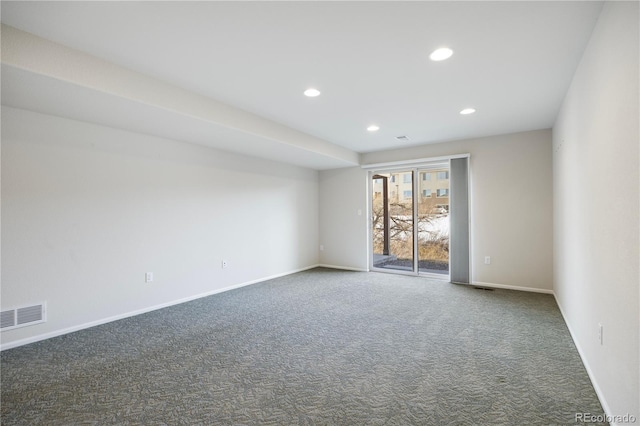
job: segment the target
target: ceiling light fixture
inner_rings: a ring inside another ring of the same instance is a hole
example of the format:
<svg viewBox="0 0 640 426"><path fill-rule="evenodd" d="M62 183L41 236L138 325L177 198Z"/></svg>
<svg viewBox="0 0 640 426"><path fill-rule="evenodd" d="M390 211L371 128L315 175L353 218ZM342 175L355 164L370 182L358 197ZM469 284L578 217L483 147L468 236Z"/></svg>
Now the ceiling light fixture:
<svg viewBox="0 0 640 426"><path fill-rule="evenodd" d="M371 126L367 127L367 131L371 132L375 132L379 130L379 126L375 125L369 125Z"/></svg>
<svg viewBox="0 0 640 426"><path fill-rule="evenodd" d="M320 91L314 88L310 88L304 91L304 95L308 97L316 97L320 95L321 93Z"/></svg>
<svg viewBox="0 0 640 426"><path fill-rule="evenodd" d="M477 111L473 108L466 108L460 111L461 116L462 115L467 115L475 113Z"/></svg>
<svg viewBox="0 0 640 426"><path fill-rule="evenodd" d="M444 47L442 48L437 49L430 54L430 59L434 61L440 61L445 60L452 56L453 52L454 51L448 48Z"/></svg>

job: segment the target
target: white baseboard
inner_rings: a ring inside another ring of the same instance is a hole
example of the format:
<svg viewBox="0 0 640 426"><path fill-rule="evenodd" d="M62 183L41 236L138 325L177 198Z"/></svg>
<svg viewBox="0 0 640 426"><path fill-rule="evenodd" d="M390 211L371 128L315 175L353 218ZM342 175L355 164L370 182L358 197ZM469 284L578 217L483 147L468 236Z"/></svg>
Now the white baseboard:
<svg viewBox="0 0 640 426"><path fill-rule="evenodd" d="M531 287L526 287L509 285L492 283L473 281L470 285L483 287L503 289L531 292L549 294L554 294L552 289L543 289Z"/></svg>
<svg viewBox="0 0 640 426"><path fill-rule="evenodd" d="M220 293L269 280L311 269L321 266L316 264L310 266L286 272L265 277L241 283L195 295L153 306L86 323L18 340L4 344L0 344L0 351L6 350L17 347L74 332L119 320L172 306Z"/></svg>
<svg viewBox="0 0 640 426"><path fill-rule="evenodd" d="M569 323L560 303L559 302L555 293L553 293L557 306L558 306L564 321L568 329L575 346L576 346L578 353L587 372L594 389L606 415L611 416L611 411L601 390L590 366L578 341L575 334L572 329L571 325ZM612 425L616 425L616 423L611 423Z"/></svg>
<svg viewBox="0 0 640 426"><path fill-rule="evenodd" d="M367 269L358 268L342 266L325 264L319 264L318 267L330 268L332 269L345 270L363 272L369 272L369 270Z"/></svg>

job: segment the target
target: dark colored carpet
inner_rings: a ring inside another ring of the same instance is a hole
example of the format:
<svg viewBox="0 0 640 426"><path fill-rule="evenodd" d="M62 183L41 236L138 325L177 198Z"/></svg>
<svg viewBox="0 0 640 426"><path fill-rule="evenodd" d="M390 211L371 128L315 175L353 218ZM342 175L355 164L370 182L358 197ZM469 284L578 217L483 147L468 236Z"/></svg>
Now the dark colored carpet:
<svg viewBox="0 0 640 426"><path fill-rule="evenodd" d="M575 424L575 413L602 413L601 407L552 296L505 290L487 291L415 277L315 269L2 352L2 425L211 425L216 424L277 425L427 425L494 424L521 425Z"/></svg>

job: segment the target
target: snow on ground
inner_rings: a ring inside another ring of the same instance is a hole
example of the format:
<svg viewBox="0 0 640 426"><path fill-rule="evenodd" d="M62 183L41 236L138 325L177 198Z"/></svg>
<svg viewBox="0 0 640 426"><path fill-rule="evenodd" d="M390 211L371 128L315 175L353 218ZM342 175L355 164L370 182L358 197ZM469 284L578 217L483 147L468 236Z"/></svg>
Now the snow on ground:
<svg viewBox="0 0 640 426"><path fill-rule="evenodd" d="M450 233L450 226L449 215L441 215L431 219L430 221L426 222L419 222L418 232L418 236L419 240L433 239L436 237L448 237Z"/></svg>
<svg viewBox="0 0 640 426"><path fill-rule="evenodd" d="M441 215L434 215L430 217L430 220L423 220L418 222L418 237L420 241L433 240L442 237L449 237L450 233L450 223L448 214ZM412 216L393 216L391 222L391 233L394 237L393 238L405 240L412 237L409 232L394 232L394 225L393 218L403 221L412 221ZM377 232L383 233L383 225L379 224L376 226Z"/></svg>

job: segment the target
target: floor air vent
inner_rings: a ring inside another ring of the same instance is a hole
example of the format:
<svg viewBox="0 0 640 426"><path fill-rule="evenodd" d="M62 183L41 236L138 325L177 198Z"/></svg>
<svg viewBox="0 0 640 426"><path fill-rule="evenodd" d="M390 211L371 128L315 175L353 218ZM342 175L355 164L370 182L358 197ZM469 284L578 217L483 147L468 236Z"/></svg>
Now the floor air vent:
<svg viewBox="0 0 640 426"><path fill-rule="evenodd" d="M7 310L0 312L0 330L3 331L20 327L42 323L46 321L45 303L28 306Z"/></svg>

